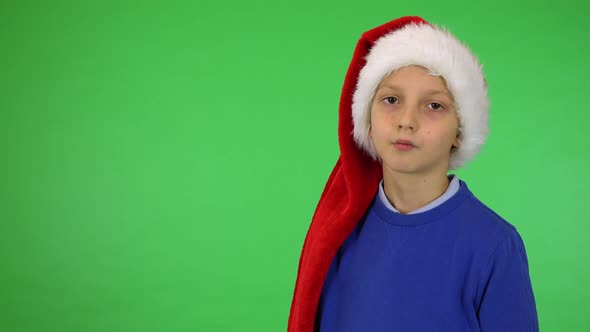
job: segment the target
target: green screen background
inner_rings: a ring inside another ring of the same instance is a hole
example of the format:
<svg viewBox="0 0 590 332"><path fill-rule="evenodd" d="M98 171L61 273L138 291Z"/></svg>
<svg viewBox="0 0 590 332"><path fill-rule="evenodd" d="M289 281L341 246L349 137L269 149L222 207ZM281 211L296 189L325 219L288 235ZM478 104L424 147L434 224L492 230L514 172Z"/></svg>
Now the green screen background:
<svg viewBox="0 0 590 332"><path fill-rule="evenodd" d="M468 1L387 1L357 2L303 1L204 1L120 2L2 1L0 7L0 139L1 154L0 227L0 331L285 331L301 247L319 196L337 158L337 112L341 86L356 43L362 32L401 15L417 15L448 28L474 50L484 65L492 103L490 118L491 133L484 149L468 167L456 172L480 199L519 229L526 245L542 331L590 331L590 278L587 201L589 148L588 122L589 32L587 22L588 6L582 2L490 1L479 3Z"/></svg>

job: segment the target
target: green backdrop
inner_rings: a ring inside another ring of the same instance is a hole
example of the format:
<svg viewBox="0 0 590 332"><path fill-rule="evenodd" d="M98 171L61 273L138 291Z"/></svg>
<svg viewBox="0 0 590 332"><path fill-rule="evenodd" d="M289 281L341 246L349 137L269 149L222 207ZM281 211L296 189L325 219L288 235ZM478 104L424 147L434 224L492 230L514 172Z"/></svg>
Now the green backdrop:
<svg viewBox="0 0 590 332"><path fill-rule="evenodd" d="M495 1L383 1L361 2L300 0L296 1L202 1L122 2L2 1L0 5L0 175L0 331L285 331L301 247L319 196L338 156L337 111L342 81L360 33L402 15L418 15L449 28L478 54L487 76L492 104L490 137L482 153L459 174L479 198L518 228L526 245L542 331L590 331L590 278L587 201L589 148L588 80L590 76L587 9L583 2Z"/></svg>

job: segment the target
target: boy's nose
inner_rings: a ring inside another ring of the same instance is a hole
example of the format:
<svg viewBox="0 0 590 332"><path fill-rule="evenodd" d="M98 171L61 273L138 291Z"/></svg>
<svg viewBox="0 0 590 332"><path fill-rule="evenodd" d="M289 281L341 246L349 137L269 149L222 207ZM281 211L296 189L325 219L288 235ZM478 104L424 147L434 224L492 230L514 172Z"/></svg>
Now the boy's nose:
<svg viewBox="0 0 590 332"><path fill-rule="evenodd" d="M417 122L416 118L418 110L414 107L410 106L406 107L404 107L401 111L401 113L399 119L398 128L403 129L417 130Z"/></svg>

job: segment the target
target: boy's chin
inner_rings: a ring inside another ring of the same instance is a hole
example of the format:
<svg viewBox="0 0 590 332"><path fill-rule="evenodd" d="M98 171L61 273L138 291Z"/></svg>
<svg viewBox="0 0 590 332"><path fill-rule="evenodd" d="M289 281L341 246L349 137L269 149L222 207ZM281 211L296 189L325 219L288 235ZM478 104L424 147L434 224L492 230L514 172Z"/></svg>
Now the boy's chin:
<svg viewBox="0 0 590 332"><path fill-rule="evenodd" d="M382 160L382 166L384 171L407 174L416 174L421 173L421 168L414 163L395 161Z"/></svg>
<svg viewBox="0 0 590 332"><path fill-rule="evenodd" d="M398 174L411 175L427 175L439 172L439 170L441 174L446 174L448 167L445 168L444 165L428 164L423 163L398 160L382 160L381 165L382 165L384 174L386 172Z"/></svg>

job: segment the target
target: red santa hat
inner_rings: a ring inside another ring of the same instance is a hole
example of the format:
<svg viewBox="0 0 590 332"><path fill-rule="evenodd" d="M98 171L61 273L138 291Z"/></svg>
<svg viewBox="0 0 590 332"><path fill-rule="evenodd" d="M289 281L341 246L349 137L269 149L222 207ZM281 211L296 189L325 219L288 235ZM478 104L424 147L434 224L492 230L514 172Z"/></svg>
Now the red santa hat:
<svg viewBox="0 0 590 332"><path fill-rule="evenodd" d="M325 277L336 252L361 219L377 192L382 175L382 168L369 136L370 105L377 87L386 76L393 71L409 65L418 65L426 68L433 74L442 76L453 96L459 119L460 145L451 155L448 169L455 169L464 165L478 153L488 134L488 118L489 100L487 94L487 85L479 62L469 49L444 28L437 27L416 16L409 16L399 18L365 32L358 41L346 75L340 99L338 135L340 155L323 191L313 217L303 245L288 324L288 332L312 332L318 304Z"/></svg>

